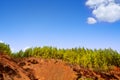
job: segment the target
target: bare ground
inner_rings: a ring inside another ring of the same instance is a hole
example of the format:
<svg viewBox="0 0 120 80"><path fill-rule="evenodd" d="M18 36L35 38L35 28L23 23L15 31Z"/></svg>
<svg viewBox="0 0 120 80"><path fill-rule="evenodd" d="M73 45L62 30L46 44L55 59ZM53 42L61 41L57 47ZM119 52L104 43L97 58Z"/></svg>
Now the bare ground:
<svg viewBox="0 0 120 80"><path fill-rule="evenodd" d="M79 77L81 80L85 80L86 78L90 78L94 80L120 80L120 68L116 67L114 67L114 69L108 72L96 72L89 69L86 69L77 65L75 65L69 64L61 60L53 59L44 59L31 57L31 58L14 59L13 59L6 55L2 55L1 53L0 58L0 80L79 80Z"/></svg>

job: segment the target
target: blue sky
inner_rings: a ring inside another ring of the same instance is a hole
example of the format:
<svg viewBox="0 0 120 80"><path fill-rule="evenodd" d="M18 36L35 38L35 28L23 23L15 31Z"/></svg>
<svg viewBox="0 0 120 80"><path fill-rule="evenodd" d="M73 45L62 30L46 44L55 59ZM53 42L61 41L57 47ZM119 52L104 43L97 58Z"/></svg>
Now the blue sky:
<svg viewBox="0 0 120 80"><path fill-rule="evenodd" d="M120 23L119 19L115 19L115 21L111 22L107 20L110 17L108 15L107 19L104 17L100 18L98 13L92 13L94 10L94 8L90 8L91 5L87 4L86 6L86 2L90 0L0 0L0 40L5 42L6 43L10 44L10 47L15 51L28 47L41 46L51 46L60 48L64 48L81 47L90 48L94 49L95 48L110 48L110 47L116 50L120 51L120 26L119 28ZM96 21L97 22L91 24L86 20L90 17Z"/></svg>

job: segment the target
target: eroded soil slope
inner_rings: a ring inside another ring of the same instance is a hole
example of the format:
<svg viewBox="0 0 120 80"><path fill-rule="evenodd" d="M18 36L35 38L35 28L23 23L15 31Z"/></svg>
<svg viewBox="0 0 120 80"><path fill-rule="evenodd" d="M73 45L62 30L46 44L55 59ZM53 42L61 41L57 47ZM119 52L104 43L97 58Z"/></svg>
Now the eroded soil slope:
<svg viewBox="0 0 120 80"><path fill-rule="evenodd" d="M31 71L32 74L34 74L34 77L39 80L76 80L76 76L77 77L74 71L70 67L66 65L67 64L61 61L62 60L47 59L33 58L30 58L26 59L19 61L18 65L22 67L25 71Z"/></svg>
<svg viewBox="0 0 120 80"><path fill-rule="evenodd" d="M61 60L57 60L49 59L51 60L37 58L33 58L19 59L13 59L8 56L4 55L0 55L0 80L76 80L76 76L77 77L74 71L68 66L63 62Z"/></svg>
<svg viewBox="0 0 120 80"><path fill-rule="evenodd" d="M13 59L9 57L10 56L0 54L0 80L80 80L78 79L83 80L85 80L87 77L87 79L100 80L120 80L120 68L116 67L114 67L114 69L108 72L97 72L87 69L81 67L77 65L72 65L65 62L61 60L53 59L45 59L30 57L32 58L23 58L19 59L21 58Z"/></svg>
<svg viewBox="0 0 120 80"><path fill-rule="evenodd" d="M30 80L29 76L28 78L29 74L29 73L26 72L20 67L8 56L0 54L0 80Z"/></svg>

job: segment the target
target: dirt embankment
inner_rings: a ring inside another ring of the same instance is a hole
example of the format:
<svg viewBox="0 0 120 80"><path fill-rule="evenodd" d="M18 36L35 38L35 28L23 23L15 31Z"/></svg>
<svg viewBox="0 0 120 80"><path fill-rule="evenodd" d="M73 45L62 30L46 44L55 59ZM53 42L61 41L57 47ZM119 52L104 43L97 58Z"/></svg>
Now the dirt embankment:
<svg viewBox="0 0 120 80"><path fill-rule="evenodd" d="M30 80L28 76L30 74L26 72L20 67L8 56L4 55L0 55L0 80Z"/></svg>
<svg viewBox="0 0 120 80"><path fill-rule="evenodd" d="M94 80L120 80L120 68L116 67L112 70L108 72L104 73L105 72L95 72L91 70L80 67L77 65L72 65L65 62L61 60L49 59L33 58L34 57L30 58L14 59L10 58L9 56L0 54L0 80L78 80L80 78L83 80L85 80L85 78L90 78Z"/></svg>

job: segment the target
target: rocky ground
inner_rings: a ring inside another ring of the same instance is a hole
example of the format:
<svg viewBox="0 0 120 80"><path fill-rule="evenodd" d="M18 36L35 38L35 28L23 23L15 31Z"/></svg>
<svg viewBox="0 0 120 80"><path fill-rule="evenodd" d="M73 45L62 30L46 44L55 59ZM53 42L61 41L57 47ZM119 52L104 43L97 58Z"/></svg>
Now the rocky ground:
<svg viewBox="0 0 120 80"><path fill-rule="evenodd" d="M31 57L31 58L14 59L13 59L6 55L0 54L0 80L120 80L120 68L116 67L114 67L114 69L108 72L96 72L89 69L86 69L81 67L77 65L73 65L65 62L61 60L53 59L44 59Z"/></svg>

